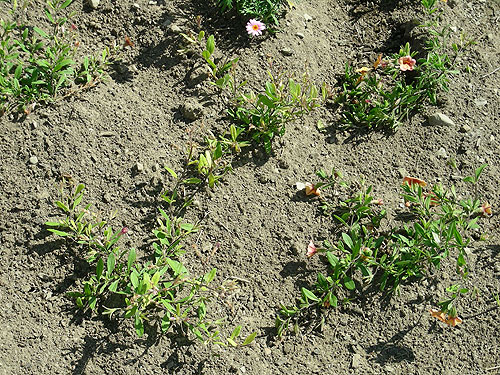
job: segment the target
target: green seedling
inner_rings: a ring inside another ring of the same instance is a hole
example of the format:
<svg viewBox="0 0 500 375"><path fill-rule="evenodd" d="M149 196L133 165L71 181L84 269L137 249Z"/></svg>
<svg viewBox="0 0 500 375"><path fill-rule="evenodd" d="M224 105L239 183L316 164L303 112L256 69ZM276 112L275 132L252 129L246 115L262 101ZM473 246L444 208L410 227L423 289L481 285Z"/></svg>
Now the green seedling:
<svg viewBox="0 0 500 375"><path fill-rule="evenodd" d="M284 135L286 124L319 106L320 99L317 87L310 81L307 75L302 76L302 82L297 82L292 78L280 73L276 78L269 72L270 81L266 83L264 92L257 94L253 92L244 93L237 97L235 106L229 110L230 116L237 121L240 128L253 139L256 144L262 144L267 152L271 152L273 138Z"/></svg>

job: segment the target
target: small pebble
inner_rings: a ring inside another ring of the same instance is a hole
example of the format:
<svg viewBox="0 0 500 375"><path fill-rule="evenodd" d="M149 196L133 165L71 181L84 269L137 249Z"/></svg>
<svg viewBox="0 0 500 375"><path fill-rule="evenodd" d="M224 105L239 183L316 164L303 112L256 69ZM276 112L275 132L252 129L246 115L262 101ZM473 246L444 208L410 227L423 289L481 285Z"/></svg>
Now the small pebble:
<svg viewBox="0 0 500 375"><path fill-rule="evenodd" d="M352 362L351 367L354 369L359 368L361 365L362 356L360 354L356 353L357 354L354 354L352 358Z"/></svg>
<svg viewBox="0 0 500 375"><path fill-rule="evenodd" d="M295 35L300 38L303 39L304 39L305 35L303 33L299 32L298 31Z"/></svg>
<svg viewBox="0 0 500 375"><path fill-rule="evenodd" d="M38 164L39 160L38 160L37 156L31 156L29 159L30 164L34 165Z"/></svg>
<svg viewBox="0 0 500 375"><path fill-rule="evenodd" d="M448 157L448 155L446 151L442 146L437 152L436 155L438 158L447 159Z"/></svg>
<svg viewBox="0 0 500 375"><path fill-rule="evenodd" d="M97 9L98 5L99 7L100 0L88 0L88 2L89 6L93 9Z"/></svg>
<svg viewBox="0 0 500 375"><path fill-rule="evenodd" d="M475 105L479 107L485 106L487 104L487 100L483 98L479 98L474 100Z"/></svg>
<svg viewBox="0 0 500 375"><path fill-rule="evenodd" d="M430 115L428 120L430 125L433 126L452 126L455 124L454 123L449 117L444 114L440 113L436 113L431 116Z"/></svg>
<svg viewBox="0 0 500 375"><path fill-rule="evenodd" d="M284 48L279 51L285 56L292 56L294 52L293 50L287 47Z"/></svg>
<svg viewBox="0 0 500 375"><path fill-rule="evenodd" d="M177 25L171 25L170 30L175 33L181 33L182 31L182 29Z"/></svg>
<svg viewBox="0 0 500 375"><path fill-rule="evenodd" d="M135 166L136 171L140 173L144 171L144 165L142 163L138 162L137 162Z"/></svg>
<svg viewBox="0 0 500 375"><path fill-rule="evenodd" d="M313 17L306 13L305 12L303 16L305 20L306 21L308 22L313 20Z"/></svg>
<svg viewBox="0 0 500 375"><path fill-rule="evenodd" d="M460 132L465 133L470 132L472 128L467 124L463 124L460 129Z"/></svg>

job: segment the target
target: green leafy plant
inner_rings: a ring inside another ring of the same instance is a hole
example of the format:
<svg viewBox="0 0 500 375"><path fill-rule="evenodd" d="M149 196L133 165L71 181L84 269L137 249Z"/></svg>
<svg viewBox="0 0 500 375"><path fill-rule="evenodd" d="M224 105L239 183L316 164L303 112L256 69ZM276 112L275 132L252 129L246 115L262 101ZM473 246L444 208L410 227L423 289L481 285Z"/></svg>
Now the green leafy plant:
<svg viewBox="0 0 500 375"><path fill-rule="evenodd" d="M317 316L322 316L321 311L338 305L341 300L345 303L368 290L375 288L387 294L399 293L401 284L424 278L437 270L445 259L451 256L456 259L456 271L464 281L468 276L467 255L465 251L471 240L470 231L479 228L477 221L481 212L480 200L477 195L464 199L458 199L455 188L445 189L440 183L429 190L424 190L424 181L408 178L403 183L403 196L412 214L410 221L400 227L381 229L386 212L380 207L381 201L372 197L372 186L366 187L361 183L361 190L356 193L350 193L350 198L333 201L320 194L321 207L325 214L331 215L338 224L332 231L335 241L325 240L321 248L317 248L312 242L309 246L309 257L317 252L325 253L328 266L327 273L318 272L317 281L311 289L303 288L297 306L282 305L276 320L277 334L282 336L292 324L297 327L309 319L312 310L318 311ZM449 288L452 297L437 304L441 309L438 314L448 314L450 320L442 319L451 325L457 324L458 320L454 302L458 297L467 293L467 289L454 285ZM345 188L349 185L340 180L341 176L334 170L330 176L321 171L317 174L324 181L313 186L323 192L328 188ZM485 165L476 170L473 177L466 177L464 181L473 184L476 191L479 177Z"/></svg>
<svg viewBox="0 0 500 375"><path fill-rule="evenodd" d="M76 59L76 51L79 44L76 40L76 26L72 24L68 26L70 19L75 13L63 14L71 4L73 0L48 0L44 11L45 15L51 26L50 32L43 29L22 24L16 16L17 7L15 0L10 15L12 19L1 19L0 24L0 109L2 113L14 110L20 110L28 114L39 104L48 103L54 101L63 89L71 90L75 84L79 84L83 87L90 85L103 75L104 66L109 64L109 49L105 50L102 55L102 59L84 57L82 63L78 63Z"/></svg>
<svg viewBox="0 0 500 375"><path fill-rule="evenodd" d="M439 25L439 15L434 1L423 0L422 4L431 20L422 24L422 28L428 35L423 58L413 59L416 53L411 51L408 43L400 49L399 53L393 55L384 60L381 54L372 67L364 67L357 69L347 65L344 74L341 94L336 98L336 103L341 109L341 122L344 129L357 128L395 130L403 121L416 112L427 102L433 105L437 105L437 96L440 91L448 91L448 83L451 75L458 73L455 69L457 57L463 53L473 42L465 39L461 34L460 43L449 43L450 25L443 26Z"/></svg>
<svg viewBox="0 0 500 375"><path fill-rule="evenodd" d="M184 222L181 218L172 218L160 208L159 228L153 231L156 238L151 256L144 256L144 260L138 261L136 249L122 250L116 244L128 231L127 227L115 233L103 221L94 224L89 205L79 209L83 196L84 185L80 184L69 194L65 195L56 204L67 217L56 222L47 222L48 230L57 235L74 241L84 246L85 252L84 257L95 273L91 273L83 283L83 291L69 292L67 295L75 300L78 307L109 316L118 315L125 319L131 319L138 336L142 336L145 331L146 322L158 324L163 332L176 328L185 334L189 332L202 341L222 345L238 346L236 339L240 332L241 326L237 327L226 343L220 336L220 326L224 320L210 321L207 316L207 306L218 295L230 293L235 287L234 283L224 283L218 287L211 286L216 274L216 268L199 277L191 277L188 271L178 257L184 253L183 246L184 239L198 230L196 225ZM253 332L240 345L248 345L256 337Z"/></svg>
<svg viewBox="0 0 500 375"><path fill-rule="evenodd" d="M286 124L319 106L320 99L317 87L311 83L306 73L302 78L301 82L297 82L291 77L287 77L282 73L275 77L269 72L270 81L266 83L264 92L257 94L251 91L240 95L236 98L236 104L229 111L230 116L238 122L238 127L258 144L262 144L267 152L271 152L273 138L284 135ZM322 89L322 96L325 101L326 89Z"/></svg>
<svg viewBox="0 0 500 375"><path fill-rule="evenodd" d="M217 0L218 5L222 11L234 9L242 16L257 18L265 23L269 23L278 24L278 19L281 6L285 3L291 5L291 1L277 0Z"/></svg>
<svg viewBox="0 0 500 375"><path fill-rule="evenodd" d="M218 88L223 89L229 86L233 94L238 89L245 85L246 82L236 84L234 71L238 62L239 58L235 58L230 60L214 59L215 45L215 39L213 35L210 35L205 41L205 33L202 29L195 38L191 31L187 34L181 33L181 35L188 44L182 47L177 51L181 54L195 54L199 50L201 50L201 55L207 64L211 79L210 83Z"/></svg>

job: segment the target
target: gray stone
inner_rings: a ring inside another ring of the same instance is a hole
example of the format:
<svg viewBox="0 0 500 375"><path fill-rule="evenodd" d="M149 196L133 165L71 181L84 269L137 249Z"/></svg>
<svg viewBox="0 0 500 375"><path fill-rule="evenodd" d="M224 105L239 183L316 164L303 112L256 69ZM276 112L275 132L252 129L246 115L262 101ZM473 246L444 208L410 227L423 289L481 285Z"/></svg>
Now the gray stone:
<svg viewBox="0 0 500 375"><path fill-rule="evenodd" d="M198 119L203 116L204 109L202 105L197 101L193 99L188 99L181 107L181 112L184 117L188 120L192 121Z"/></svg>
<svg viewBox="0 0 500 375"><path fill-rule="evenodd" d="M270 356L272 352L270 348L266 347L265 347L263 351L265 352L263 353L267 356Z"/></svg>
<svg viewBox="0 0 500 375"><path fill-rule="evenodd" d="M38 160L37 156L34 156L34 155L29 158L29 163L33 165L34 165L38 164L39 160Z"/></svg>
<svg viewBox="0 0 500 375"><path fill-rule="evenodd" d="M286 47L282 49L281 48L280 53L281 53L285 56L292 56L294 52L291 48Z"/></svg>
<svg viewBox="0 0 500 375"><path fill-rule="evenodd" d="M352 360L351 367L354 369L361 367L362 361L362 356L359 354L357 353L353 355Z"/></svg>
<svg viewBox="0 0 500 375"><path fill-rule="evenodd" d="M181 33L182 31L182 29L177 25L173 24L172 26L171 24L170 30L175 33Z"/></svg>
<svg viewBox="0 0 500 375"><path fill-rule="evenodd" d="M440 113L436 113L431 116L430 116L428 120L430 125L435 126L452 126L455 124L454 123L449 117L444 114Z"/></svg>
<svg viewBox="0 0 500 375"><path fill-rule="evenodd" d="M299 32L298 31L295 35L300 38L303 39L304 39L305 35L303 33Z"/></svg>
<svg viewBox="0 0 500 375"><path fill-rule="evenodd" d="M436 155L438 158L447 159L448 157L448 155L446 151L442 146L437 152Z"/></svg>
<svg viewBox="0 0 500 375"><path fill-rule="evenodd" d="M140 173L144 171L144 165L142 163L138 162L137 162L135 166L136 171Z"/></svg>
<svg viewBox="0 0 500 375"><path fill-rule="evenodd" d="M313 17L306 13L305 12L303 16L306 22L308 22L313 20Z"/></svg>
<svg viewBox="0 0 500 375"><path fill-rule="evenodd" d="M474 100L475 105L479 107L485 106L487 104L487 100L483 98L478 98Z"/></svg>
<svg viewBox="0 0 500 375"><path fill-rule="evenodd" d="M88 5L93 9L97 9L98 5L99 7L100 0L88 0Z"/></svg>
<svg viewBox="0 0 500 375"><path fill-rule="evenodd" d="M284 56L292 56L293 54L293 49L286 47L281 49L280 50L281 54Z"/></svg>
<svg viewBox="0 0 500 375"><path fill-rule="evenodd" d="M110 203L112 198L110 193L108 192L109 193L105 193L103 197L103 201L106 203Z"/></svg>
<svg viewBox="0 0 500 375"><path fill-rule="evenodd" d="M472 130L472 128L467 124L463 124L460 129L460 132L465 133L466 133Z"/></svg>

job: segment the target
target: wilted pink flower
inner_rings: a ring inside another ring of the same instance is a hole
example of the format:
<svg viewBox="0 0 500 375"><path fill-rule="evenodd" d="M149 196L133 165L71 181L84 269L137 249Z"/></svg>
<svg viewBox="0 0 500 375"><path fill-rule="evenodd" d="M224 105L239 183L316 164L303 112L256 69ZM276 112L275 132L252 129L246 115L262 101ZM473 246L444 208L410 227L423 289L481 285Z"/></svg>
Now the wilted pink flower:
<svg viewBox="0 0 500 375"><path fill-rule="evenodd" d="M316 254L318 250L316 246L314 244L312 240L311 240L307 248L307 252L306 255L307 257L311 257L315 254Z"/></svg>
<svg viewBox="0 0 500 375"><path fill-rule="evenodd" d="M484 216L491 216L492 214L492 208L491 206L488 202L484 202L479 209L480 213Z"/></svg>
<svg viewBox="0 0 500 375"><path fill-rule="evenodd" d="M400 66L400 70L403 71L412 71L413 69L416 64L416 60L411 57L409 54L408 56L400 57L398 60L398 62Z"/></svg>
<svg viewBox="0 0 500 375"><path fill-rule="evenodd" d="M320 196L321 193L319 188L317 188L311 183L307 182L305 185L305 191L306 195L313 195Z"/></svg>
<svg viewBox="0 0 500 375"><path fill-rule="evenodd" d="M257 36L262 35L262 31L266 29L266 28L265 24L259 21L254 19L250 19L246 26L247 33L253 36Z"/></svg>
<svg viewBox="0 0 500 375"><path fill-rule="evenodd" d="M123 227L119 234L117 235L120 236L121 236L127 233L128 232L128 228L127 227Z"/></svg>
<svg viewBox="0 0 500 375"><path fill-rule="evenodd" d="M376 199L373 199L371 202L371 204L378 205L382 205L384 204L382 199L380 198Z"/></svg>

